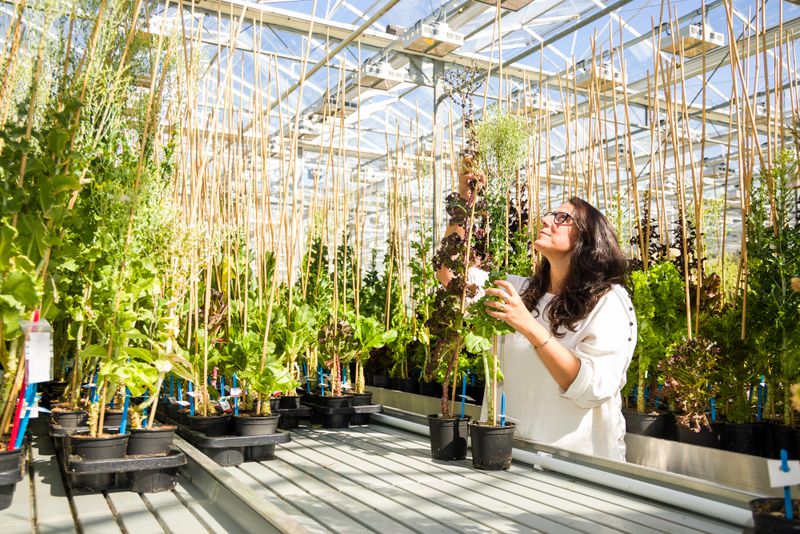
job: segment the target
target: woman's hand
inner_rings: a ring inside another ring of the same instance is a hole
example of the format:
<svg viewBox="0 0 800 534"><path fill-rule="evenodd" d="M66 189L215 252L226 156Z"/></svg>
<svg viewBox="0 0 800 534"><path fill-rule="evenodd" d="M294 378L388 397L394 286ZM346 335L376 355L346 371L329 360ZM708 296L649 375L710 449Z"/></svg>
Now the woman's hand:
<svg viewBox="0 0 800 534"><path fill-rule="evenodd" d="M471 202L473 196L473 192L482 189L487 183L487 177L481 170L475 170L472 172L463 172L463 169L459 176L459 186L458 188L459 196L467 202Z"/></svg>
<svg viewBox="0 0 800 534"><path fill-rule="evenodd" d="M486 305L495 309L495 311L487 310L487 314L503 321L520 333L527 337L534 332L537 326L544 330L542 326L537 323L523 302L519 294L512 284L504 280L498 280L493 283L499 288L491 288L486 290L486 294L499 298L500 301L485 300Z"/></svg>

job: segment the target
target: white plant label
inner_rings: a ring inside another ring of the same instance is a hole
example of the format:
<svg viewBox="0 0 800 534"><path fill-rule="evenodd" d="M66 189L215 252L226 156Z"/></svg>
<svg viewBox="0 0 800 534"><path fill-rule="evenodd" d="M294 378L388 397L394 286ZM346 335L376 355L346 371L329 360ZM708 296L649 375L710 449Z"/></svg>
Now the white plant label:
<svg viewBox="0 0 800 534"><path fill-rule="evenodd" d="M40 396L36 395L33 405L26 408L29 412L29 419L39 418L38 417L39 409L39 397Z"/></svg>
<svg viewBox="0 0 800 534"><path fill-rule="evenodd" d="M771 487L776 487L791 486L800 484L800 460L788 461L788 471L781 470L782 460L767 460L767 463Z"/></svg>
<svg viewBox="0 0 800 534"><path fill-rule="evenodd" d="M27 382L30 384L45 382L52 380L52 368L53 350L52 337L50 332L31 332L27 337L25 350L26 358Z"/></svg>
<svg viewBox="0 0 800 534"><path fill-rule="evenodd" d="M177 404L178 402L177 398L173 396L168 397L169 404Z"/></svg>
<svg viewBox="0 0 800 534"><path fill-rule="evenodd" d="M241 396L242 392L243 391L239 388L232 388L229 393L229 396L232 397L237 397Z"/></svg>
<svg viewBox="0 0 800 534"><path fill-rule="evenodd" d="M190 402L188 401L181 400L176 402L179 406L190 406Z"/></svg>
<svg viewBox="0 0 800 534"><path fill-rule="evenodd" d="M191 397L196 398L201 396L201 393L196 391L190 391L186 393Z"/></svg>
<svg viewBox="0 0 800 534"><path fill-rule="evenodd" d="M219 403L220 408L225 412L230 411L231 407L228 401L226 400L220 400Z"/></svg>

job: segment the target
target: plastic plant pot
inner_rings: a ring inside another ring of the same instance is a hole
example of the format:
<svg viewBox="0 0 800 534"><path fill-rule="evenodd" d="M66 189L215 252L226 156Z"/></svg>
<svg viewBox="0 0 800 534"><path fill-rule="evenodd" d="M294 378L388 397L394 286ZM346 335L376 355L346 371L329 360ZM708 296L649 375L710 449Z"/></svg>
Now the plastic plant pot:
<svg viewBox="0 0 800 534"><path fill-rule="evenodd" d="M513 438L515 426L512 422L502 426L492 426L482 422L469 424L472 449L473 468L484 470L507 470L511 465L512 460Z"/></svg>
<svg viewBox="0 0 800 534"><path fill-rule="evenodd" d="M428 421L430 432L431 454L432 459L449 461L458 460L462 460L466 458L467 448L468 426L469 417L463 418L452 418L439 414L433 414L428 416Z"/></svg>

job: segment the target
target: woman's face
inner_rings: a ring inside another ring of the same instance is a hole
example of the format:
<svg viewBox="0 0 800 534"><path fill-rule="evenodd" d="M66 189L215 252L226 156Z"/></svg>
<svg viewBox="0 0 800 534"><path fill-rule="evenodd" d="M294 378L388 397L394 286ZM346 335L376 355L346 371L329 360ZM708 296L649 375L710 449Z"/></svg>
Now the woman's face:
<svg viewBox="0 0 800 534"><path fill-rule="evenodd" d="M572 216L576 208L568 202L563 204L553 211L546 214L541 219L542 227L534 243L534 248L548 258L553 258L562 255L567 256L572 251L578 238L578 228Z"/></svg>

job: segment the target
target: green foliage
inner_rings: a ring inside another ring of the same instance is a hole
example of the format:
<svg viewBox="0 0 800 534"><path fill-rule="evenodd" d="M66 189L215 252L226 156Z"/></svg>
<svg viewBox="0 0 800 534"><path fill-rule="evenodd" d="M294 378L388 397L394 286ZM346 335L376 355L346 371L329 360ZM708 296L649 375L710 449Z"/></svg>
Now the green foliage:
<svg viewBox="0 0 800 534"><path fill-rule="evenodd" d="M507 272L513 274L526 277L531 277L533 273L533 250L530 232L528 230L526 226L520 231L515 232L510 235L508 251L508 265Z"/></svg>
<svg viewBox="0 0 800 534"><path fill-rule="evenodd" d="M717 364L720 358L720 350L713 342L701 337L691 339L682 339L671 344L668 349L669 357L662 362L665 378L666 394L676 405L680 411L676 418L680 425L691 428L694 432L699 432L703 426L710 428L705 412L711 397L714 397L718 389L716 384L711 380L717 369Z"/></svg>
<svg viewBox="0 0 800 534"><path fill-rule="evenodd" d="M791 279L800 272L800 227L793 219L790 207L793 201L792 182L796 179L798 168L797 153L785 151L779 154L771 168L763 169L752 192L751 207L752 213L748 219L747 230L748 289L747 326L748 337L752 338L761 371L769 377L782 382L784 389L784 419L787 424L792 423L792 415L788 400L788 385L800 376L800 294L791 290Z"/></svg>
<svg viewBox="0 0 800 534"><path fill-rule="evenodd" d="M493 193L499 193L508 189L509 181L514 174L523 164L528 153L530 132L527 120L524 116L504 112L496 107L490 107L475 127L475 133L480 149L479 154L483 164L489 167L501 178L501 182L489 183L489 190Z"/></svg>
<svg viewBox="0 0 800 534"><path fill-rule="evenodd" d="M292 307L290 315L287 308L280 309L272 325L273 336L277 347L278 353L286 357L287 362L294 363L315 338L317 321L313 310L308 304L303 304Z"/></svg>
<svg viewBox="0 0 800 534"><path fill-rule="evenodd" d="M631 276L633 306L637 317L638 339L633 362L629 369L629 385L638 384L637 410L641 411L645 410L644 388L645 375L655 369L658 363L665 355L666 347L686 334L684 289L683 282L676 268L671 262L663 261L650 266L647 271L632 271Z"/></svg>
<svg viewBox="0 0 800 534"><path fill-rule="evenodd" d="M753 410L748 395L749 386L758 378L759 372L757 359L752 357L755 351L751 338L741 339L741 321L742 317L741 305L727 305L718 312L701 318L703 336L714 341L720 352L716 375L712 381L720 385L717 405L728 421L741 424L752 421Z"/></svg>
<svg viewBox="0 0 800 534"><path fill-rule="evenodd" d="M385 329L382 323L372 317L360 315L358 316L353 312L348 312L347 319L353 331L353 339L356 343L356 356L364 362L369 356L371 350L382 347L394 341L398 336L398 332L394 329Z"/></svg>
<svg viewBox="0 0 800 534"><path fill-rule="evenodd" d="M378 318L384 317L385 289L385 285L382 292L381 272L380 274L377 264L377 249L373 249L371 253L371 258L368 270L365 275L361 285L359 298L360 310L362 314Z"/></svg>
<svg viewBox="0 0 800 534"><path fill-rule="evenodd" d="M475 127L475 135L479 145L478 160L482 167L487 170L489 180L484 193L488 211L488 251L491 258L498 264L503 261L508 253L506 244L510 241L509 228L511 189L512 182L528 154L531 134L526 118L519 115L506 113L495 107L491 107Z"/></svg>

